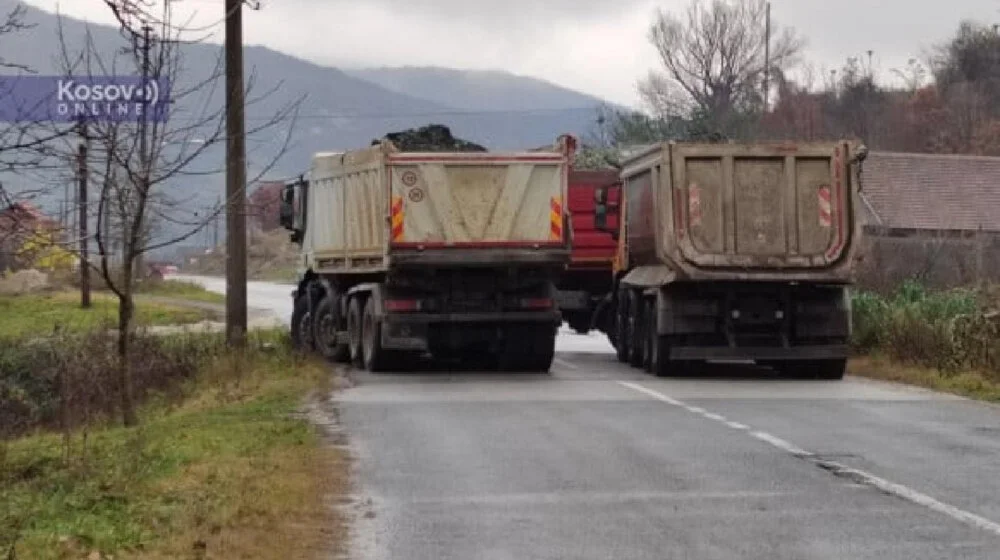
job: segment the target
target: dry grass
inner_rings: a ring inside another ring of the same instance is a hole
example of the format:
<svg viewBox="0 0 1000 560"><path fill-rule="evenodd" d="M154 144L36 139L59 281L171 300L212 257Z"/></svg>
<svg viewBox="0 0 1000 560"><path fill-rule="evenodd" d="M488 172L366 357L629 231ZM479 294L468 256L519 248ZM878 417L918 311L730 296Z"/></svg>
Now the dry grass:
<svg viewBox="0 0 1000 560"><path fill-rule="evenodd" d="M92 427L86 438L78 432L69 446L57 435L39 435L12 441L0 469L0 522L17 540L16 557L45 559L91 557L138 558L327 558L346 540L346 527L331 504L348 493L348 459L341 449L324 445L322 433L307 421L294 415L307 392L326 392L331 377L327 365L296 357L284 346L267 343L256 345L249 356L216 358L185 386L181 400L173 395L151 400L143 409L140 428ZM4 552L3 533L0 529L0 552Z"/></svg>
<svg viewBox="0 0 1000 560"><path fill-rule="evenodd" d="M879 355L853 358L848 368L852 374L868 378L914 385L937 391L949 393L980 400L1000 403L1000 384L981 373L973 372L960 372L953 374L944 374L940 370L924 367L902 364Z"/></svg>

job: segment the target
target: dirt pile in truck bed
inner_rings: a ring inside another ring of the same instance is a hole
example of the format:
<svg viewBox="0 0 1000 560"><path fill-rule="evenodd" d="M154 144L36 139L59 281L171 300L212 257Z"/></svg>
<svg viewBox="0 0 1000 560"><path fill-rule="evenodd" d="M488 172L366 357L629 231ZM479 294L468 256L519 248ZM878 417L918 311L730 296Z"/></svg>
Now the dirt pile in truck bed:
<svg viewBox="0 0 1000 560"><path fill-rule="evenodd" d="M484 152L488 151L485 147L454 137L448 127L441 125L429 125L419 128L395 132L387 134L383 138L391 141L400 151L407 152ZM373 140L372 144L376 146L381 140Z"/></svg>

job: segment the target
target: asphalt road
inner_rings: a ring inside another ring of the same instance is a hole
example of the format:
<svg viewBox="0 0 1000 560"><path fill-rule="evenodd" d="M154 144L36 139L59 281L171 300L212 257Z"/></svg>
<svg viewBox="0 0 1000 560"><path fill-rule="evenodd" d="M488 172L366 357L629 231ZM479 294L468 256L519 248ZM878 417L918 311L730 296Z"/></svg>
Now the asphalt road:
<svg viewBox="0 0 1000 560"><path fill-rule="evenodd" d="M1000 559L1000 408L911 388L850 377L840 382L783 381L765 372L719 367L708 378L659 380L618 364L601 338L562 334L555 367L545 375L449 371L374 375L355 371L355 386L338 394L340 418L356 458L358 498L371 503L356 521L354 551L356 558L451 559L870 559ZM251 300L259 307L288 287L251 285Z"/></svg>

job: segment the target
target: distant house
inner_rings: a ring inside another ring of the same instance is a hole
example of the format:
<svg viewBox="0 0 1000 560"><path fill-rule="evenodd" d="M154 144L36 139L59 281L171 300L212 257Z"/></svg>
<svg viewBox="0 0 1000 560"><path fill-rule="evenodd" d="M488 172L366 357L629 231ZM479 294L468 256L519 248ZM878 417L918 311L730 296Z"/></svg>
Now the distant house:
<svg viewBox="0 0 1000 560"><path fill-rule="evenodd" d="M1000 280L1000 157L882 152L872 151L864 163L862 178L863 189L861 215L865 225L866 237L859 280L865 283L892 285L908 278L916 278L929 284L942 287Z"/></svg>
<svg viewBox="0 0 1000 560"><path fill-rule="evenodd" d="M53 241L58 241L61 233L61 226L57 221L47 216L38 208L27 202L17 202L0 211L0 271L17 268L19 264L19 254L26 240L38 235L43 234Z"/></svg>

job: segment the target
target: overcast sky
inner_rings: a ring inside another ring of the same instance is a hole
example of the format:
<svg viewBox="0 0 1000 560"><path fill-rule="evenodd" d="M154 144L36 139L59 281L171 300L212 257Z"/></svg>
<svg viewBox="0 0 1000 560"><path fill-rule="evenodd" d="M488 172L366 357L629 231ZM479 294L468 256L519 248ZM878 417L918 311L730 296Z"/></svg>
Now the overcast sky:
<svg viewBox="0 0 1000 560"><path fill-rule="evenodd" d="M430 65L483 69L500 69L541 78L623 104L638 105L634 82L658 63L645 35L657 7L681 11L688 0L260 0L262 10L244 12L246 42L260 44L323 64L339 66L377 66ZM805 56L818 70L840 66L847 57L874 50L876 66L884 75L952 34L962 18L1000 24L1000 0L772 0L772 18L776 24L791 26L808 41ZM53 11L57 3L66 15L108 23L112 21L101 0L25 0L30 4ZM218 23L222 16L223 0L174 0L186 13L197 12L193 19L198 26ZM222 41L222 24L216 26L216 40Z"/></svg>

